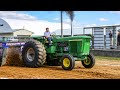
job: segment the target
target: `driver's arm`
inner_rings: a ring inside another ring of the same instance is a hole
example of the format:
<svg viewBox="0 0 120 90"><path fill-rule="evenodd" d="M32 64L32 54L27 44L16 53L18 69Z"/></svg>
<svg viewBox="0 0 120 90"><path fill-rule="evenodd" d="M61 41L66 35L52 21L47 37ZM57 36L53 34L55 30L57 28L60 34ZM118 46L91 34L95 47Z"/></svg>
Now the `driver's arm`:
<svg viewBox="0 0 120 90"><path fill-rule="evenodd" d="M47 38L47 35L45 31L44 33L44 37Z"/></svg>

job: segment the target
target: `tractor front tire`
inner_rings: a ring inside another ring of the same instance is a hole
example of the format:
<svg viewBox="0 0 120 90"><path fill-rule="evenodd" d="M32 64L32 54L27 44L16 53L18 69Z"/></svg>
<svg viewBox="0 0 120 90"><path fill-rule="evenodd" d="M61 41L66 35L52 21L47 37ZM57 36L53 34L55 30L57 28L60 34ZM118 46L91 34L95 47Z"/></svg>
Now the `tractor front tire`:
<svg viewBox="0 0 120 90"><path fill-rule="evenodd" d="M75 65L75 61L72 55L67 54L65 55L61 58L61 64L63 69L66 70L72 70L73 69Z"/></svg>
<svg viewBox="0 0 120 90"><path fill-rule="evenodd" d="M45 62L46 60L46 51L44 46L41 42L34 40L26 42L24 46L23 45L22 53L22 57L24 64L28 67L33 67L33 68L42 66Z"/></svg>
<svg viewBox="0 0 120 90"><path fill-rule="evenodd" d="M92 68L95 64L95 59L93 54L91 52L87 57L87 59L81 61L83 66L86 68Z"/></svg>

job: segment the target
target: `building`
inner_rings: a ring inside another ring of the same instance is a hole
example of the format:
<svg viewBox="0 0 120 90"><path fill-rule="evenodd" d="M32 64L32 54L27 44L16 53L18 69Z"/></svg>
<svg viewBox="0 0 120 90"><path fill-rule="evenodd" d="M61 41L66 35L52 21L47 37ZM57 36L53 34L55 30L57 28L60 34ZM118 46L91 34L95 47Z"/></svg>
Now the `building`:
<svg viewBox="0 0 120 90"><path fill-rule="evenodd" d="M14 29L13 32L13 36L16 37L30 37L33 33L34 35L34 33L28 30L24 29Z"/></svg>
<svg viewBox="0 0 120 90"><path fill-rule="evenodd" d="M0 19L0 37L9 37L13 36L13 31L9 24L5 21L2 19Z"/></svg>
<svg viewBox="0 0 120 90"><path fill-rule="evenodd" d="M15 36L13 37L22 36L29 37L34 33L30 31L25 29L12 29L8 23L4 20L0 18L0 36L3 37L10 37Z"/></svg>

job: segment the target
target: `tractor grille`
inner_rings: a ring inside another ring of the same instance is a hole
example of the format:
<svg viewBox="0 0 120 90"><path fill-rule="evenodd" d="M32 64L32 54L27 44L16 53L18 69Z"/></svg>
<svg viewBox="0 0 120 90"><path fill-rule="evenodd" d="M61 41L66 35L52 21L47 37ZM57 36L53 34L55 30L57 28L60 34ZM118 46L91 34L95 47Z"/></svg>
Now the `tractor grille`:
<svg viewBox="0 0 120 90"><path fill-rule="evenodd" d="M71 53L76 56L77 54L77 56L84 55L88 55L89 54L90 46L90 39L81 39L83 40L78 40L70 41L70 53Z"/></svg>
<svg viewBox="0 0 120 90"><path fill-rule="evenodd" d="M70 41L70 52L73 53L80 53L81 51L82 45L82 41Z"/></svg>

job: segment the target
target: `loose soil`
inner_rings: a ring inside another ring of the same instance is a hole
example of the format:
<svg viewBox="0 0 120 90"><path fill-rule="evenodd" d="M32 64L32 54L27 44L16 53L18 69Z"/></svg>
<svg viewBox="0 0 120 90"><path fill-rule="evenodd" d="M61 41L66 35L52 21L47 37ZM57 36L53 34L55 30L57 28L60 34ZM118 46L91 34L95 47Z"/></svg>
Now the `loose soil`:
<svg viewBox="0 0 120 90"><path fill-rule="evenodd" d="M96 62L94 67L89 69L88 68L84 68L81 63L81 61L76 61L75 64L75 68L73 70L69 71L63 70L61 66L48 66L46 65L42 67L36 68L30 68L22 66L4 66L0 67L0 78L3 79L120 79L120 60L110 60L106 59L96 58Z"/></svg>

